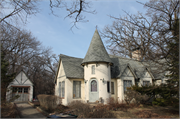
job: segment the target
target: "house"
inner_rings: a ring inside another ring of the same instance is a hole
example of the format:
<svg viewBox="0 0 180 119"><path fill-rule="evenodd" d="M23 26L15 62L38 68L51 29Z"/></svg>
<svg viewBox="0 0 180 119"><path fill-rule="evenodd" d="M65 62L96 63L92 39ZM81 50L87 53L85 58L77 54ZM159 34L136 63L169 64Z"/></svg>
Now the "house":
<svg viewBox="0 0 180 119"><path fill-rule="evenodd" d="M24 72L25 71L20 71L13 81L9 84L8 89L13 89L9 91L6 94L6 99L8 100L12 99L15 95L20 95L18 96L20 97L13 101L17 102L32 101L33 95L33 84L29 79Z"/></svg>
<svg viewBox="0 0 180 119"><path fill-rule="evenodd" d="M76 100L80 100L86 102L94 102L99 101L102 103L106 104L108 98L113 97L119 100L124 100L124 93L127 89L126 88L136 83L140 85L152 84L155 79L159 79L162 80L161 77L157 77L160 75L154 75L146 62L141 62L136 59L132 59L113 56L108 54L104 46L99 34L97 30L96 30L91 41L89 48L84 59L80 58L72 57L61 54L60 57L57 72L55 78L55 95L62 97L62 104L66 105L71 102ZM133 55L134 57L137 55Z"/></svg>

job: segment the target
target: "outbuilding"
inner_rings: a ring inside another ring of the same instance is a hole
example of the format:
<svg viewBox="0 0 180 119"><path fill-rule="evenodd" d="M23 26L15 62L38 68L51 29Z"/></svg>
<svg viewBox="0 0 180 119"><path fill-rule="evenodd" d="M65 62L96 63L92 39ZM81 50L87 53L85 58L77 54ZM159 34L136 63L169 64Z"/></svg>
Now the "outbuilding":
<svg viewBox="0 0 180 119"><path fill-rule="evenodd" d="M11 100L14 96L19 95L19 98L15 99L14 102L19 102L32 101L33 95L33 84L27 76L24 71L20 71L13 81L12 81L8 87L8 89L13 89L9 91L6 94L6 96L7 100Z"/></svg>

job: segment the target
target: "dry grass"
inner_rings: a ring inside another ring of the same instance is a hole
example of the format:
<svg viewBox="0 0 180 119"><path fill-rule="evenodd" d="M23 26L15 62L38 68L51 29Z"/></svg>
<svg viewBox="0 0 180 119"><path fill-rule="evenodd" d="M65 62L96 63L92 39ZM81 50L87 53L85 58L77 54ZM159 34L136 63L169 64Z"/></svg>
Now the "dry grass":
<svg viewBox="0 0 180 119"><path fill-rule="evenodd" d="M143 106L141 104L141 106L133 108L129 108L127 112L119 111L113 111L113 112L116 116L116 118L179 118L179 110L177 109L172 108L174 107L169 107L153 106L145 106L147 105Z"/></svg>
<svg viewBox="0 0 180 119"><path fill-rule="evenodd" d="M107 105L99 104L91 106L90 104L84 103L80 101L76 101L72 102L67 106L59 105L58 106L55 110L56 110L54 114L64 113L77 115L79 119L80 118L179 118L179 109L176 109L172 107L151 106L141 104L137 106L136 104L128 104L130 105L120 102L118 102L111 98L108 103Z"/></svg>
<svg viewBox="0 0 180 119"><path fill-rule="evenodd" d="M17 112L16 107L13 103L5 103L1 105L1 118L16 118L18 114L18 110Z"/></svg>

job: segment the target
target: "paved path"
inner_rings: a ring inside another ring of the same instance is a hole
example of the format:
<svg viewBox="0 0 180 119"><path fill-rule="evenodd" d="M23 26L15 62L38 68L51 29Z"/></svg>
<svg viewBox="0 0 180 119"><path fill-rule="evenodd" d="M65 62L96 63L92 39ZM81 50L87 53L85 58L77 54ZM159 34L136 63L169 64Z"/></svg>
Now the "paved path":
<svg viewBox="0 0 180 119"><path fill-rule="evenodd" d="M26 102L22 102L20 103L16 103L17 107L17 108L21 113L21 118L46 118L46 117L34 108Z"/></svg>

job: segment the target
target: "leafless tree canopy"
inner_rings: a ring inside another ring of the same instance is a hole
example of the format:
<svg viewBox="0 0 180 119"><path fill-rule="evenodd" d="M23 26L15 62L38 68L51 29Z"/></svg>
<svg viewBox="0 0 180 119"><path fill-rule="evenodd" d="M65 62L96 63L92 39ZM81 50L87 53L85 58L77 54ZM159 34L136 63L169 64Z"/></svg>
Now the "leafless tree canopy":
<svg viewBox="0 0 180 119"><path fill-rule="evenodd" d="M109 16L114 19L116 19L115 20L112 25L106 25L102 33L103 37L106 38L106 41L108 45L107 47L110 51L116 55L120 55L126 57L132 57L132 53L135 49L139 48L141 52L141 60L149 60L157 62L161 60L162 61L161 59L166 59L167 61L167 57L171 50L167 49L168 44L174 42L172 33L173 31L172 27L174 22L179 19L179 1L177 0L150 0L150 1L144 4L145 3L141 3L139 4L143 4L146 9L147 7L147 12L144 16L141 12L135 15L131 15L125 12L127 16L123 17L119 17Z"/></svg>
<svg viewBox="0 0 180 119"><path fill-rule="evenodd" d="M9 74L16 73L20 72L22 70L24 71L33 83L34 85L35 90L34 95L41 94L53 94L54 92L54 78L56 71L58 61L57 60L57 56L53 54L52 53L51 48L47 48L43 47L39 41L34 37L33 37L31 33L25 30L20 30L13 27L7 24L2 24L1 29L1 33L2 37L1 42L2 43L1 52L5 52L5 59L10 62L9 63Z"/></svg>
<svg viewBox="0 0 180 119"><path fill-rule="evenodd" d="M4 22L8 24L15 25L18 23L26 23L28 16L33 15L34 15L40 11L38 8L38 4L42 1L34 0L0 0L0 9L1 7L0 15L1 15L0 19L0 23ZM59 16L53 12L57 9L57 11L58 9L60 14L64 8L67 12L67 16L64 17L72 19L72 20L73 26L72 24L71 31L73 27L75 27L77 28L76 24L79 22L88 22L88 21L83 13L89 13L94 14L96 13L95 10L90 10L92 5L91 2L88 2L84 0L69 1L63 0L49 0L50 3L49 4L52 15Z"/></svg>

